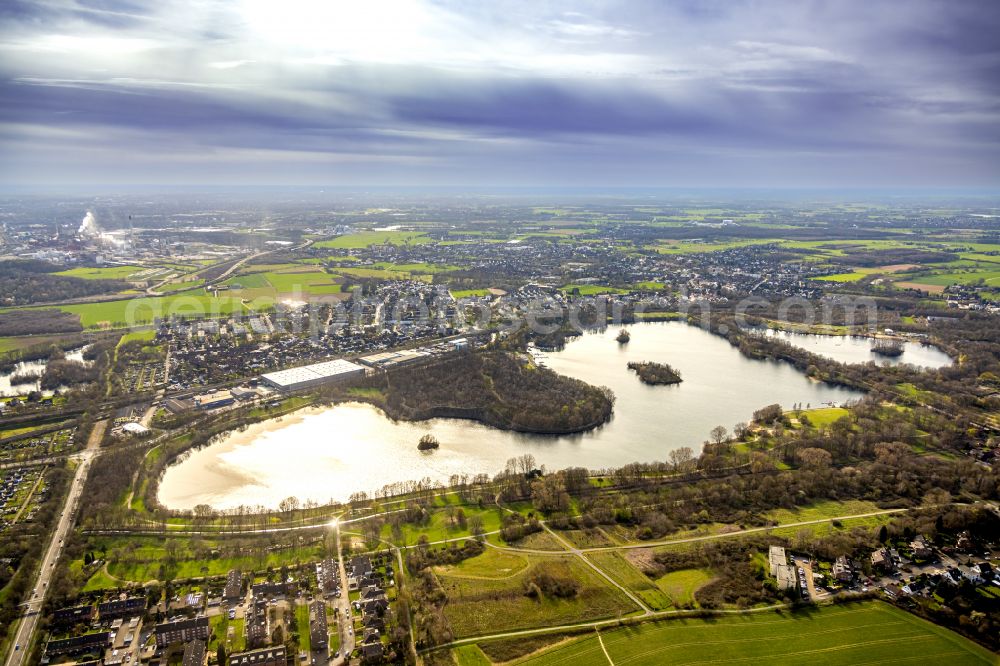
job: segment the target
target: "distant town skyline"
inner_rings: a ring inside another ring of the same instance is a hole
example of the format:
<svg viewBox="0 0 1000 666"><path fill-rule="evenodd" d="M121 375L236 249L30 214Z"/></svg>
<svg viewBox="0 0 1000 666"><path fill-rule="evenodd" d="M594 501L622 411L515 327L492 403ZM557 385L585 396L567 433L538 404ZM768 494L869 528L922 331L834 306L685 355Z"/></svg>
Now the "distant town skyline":
<svg viewBox="0 0 1000 666"><path fill-rule="evenodd" d="M522 2L480 3L411 1L381 2L167 0L153 4L126 0L9 0L0 5L0 182L2 186L145 184L179 185L456 186L478 187L989 188L1000 185L1000 4L991 0L831 1Z"/></svg>

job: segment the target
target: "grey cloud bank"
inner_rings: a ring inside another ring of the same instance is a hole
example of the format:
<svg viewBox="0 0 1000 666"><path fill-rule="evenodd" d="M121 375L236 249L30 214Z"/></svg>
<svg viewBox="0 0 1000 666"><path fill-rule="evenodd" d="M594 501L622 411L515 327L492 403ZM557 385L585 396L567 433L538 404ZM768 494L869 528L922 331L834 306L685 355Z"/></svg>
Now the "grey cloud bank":
<svg viewBox="0 0 1000 666"><path fill-rule="evenodd" d="M39 3L13 1L0 5L0 180L4 185L144 183L375 185L494 185L810 187L996 187L1000 176L1000 4L991 1L799 2L458 3L420 1L335 3L312 0L215 2L188 0L145 4L112 0L55 0Z"/></svg>

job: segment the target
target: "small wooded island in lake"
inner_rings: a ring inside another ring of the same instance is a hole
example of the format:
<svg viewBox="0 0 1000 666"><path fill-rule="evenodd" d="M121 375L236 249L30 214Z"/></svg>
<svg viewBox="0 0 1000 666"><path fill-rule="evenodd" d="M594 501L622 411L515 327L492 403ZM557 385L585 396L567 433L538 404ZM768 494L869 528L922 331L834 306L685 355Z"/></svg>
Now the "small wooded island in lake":
<svg viewBox="0 0 1000 666"><path fill-rule="evenodd" d="M419 441L417 448L422 451L436 449L440 447L440 443L434 435L429 433L422 436Z"/></svg>
<svg viewBox="0 0 1000 666"><path fill-rule="evenodd" d="M630 342L630 336L629 332L625 329L621 329L616 339L620 344L624 344Z"/></svg>
<svg viewBox="0 0 1000 666"><path fill-rule="evenodd" d="M901 340L894 338L874 338L872 344L871 349L873 353L884 356L893 357L901 356L905 350L904 344Z"/></svg>
<svg viewBox="0 0 1000 666"><path fill-rule="evenodd" d="M682 382L681 374L668 364L652 362L629 362L627 365L628 369L633 370L642 382L653 385L663 385L676 384Z"/></svg>

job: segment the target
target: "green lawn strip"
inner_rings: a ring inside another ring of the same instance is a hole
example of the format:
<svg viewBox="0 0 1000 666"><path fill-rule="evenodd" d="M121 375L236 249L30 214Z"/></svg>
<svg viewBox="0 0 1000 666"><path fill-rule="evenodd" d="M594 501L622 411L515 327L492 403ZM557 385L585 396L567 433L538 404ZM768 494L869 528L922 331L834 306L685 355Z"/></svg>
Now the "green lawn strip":
<svg viewBox="0 0 1000 666"><path fill-rule="evenodd" d="M308 653L311 651L311 640L309 608L307 604L296 604L295 608L296 622L299 639L299 649Z"/></svg>

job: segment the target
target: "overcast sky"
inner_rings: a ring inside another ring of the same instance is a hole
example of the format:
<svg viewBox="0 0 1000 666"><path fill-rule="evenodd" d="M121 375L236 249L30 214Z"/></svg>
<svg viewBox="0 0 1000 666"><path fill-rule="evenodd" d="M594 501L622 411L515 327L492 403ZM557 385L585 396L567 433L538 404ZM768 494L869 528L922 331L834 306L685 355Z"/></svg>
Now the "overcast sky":
<svg viewBox="0 0 1000 666"><path fill-rule="evenodd" d="M1 0L0 5L0 178L4 184L214 184L749 187L996 187L1000 180L1000 0L667 1L573 2L260 0L161 0L146 3L118 0Z"/></svg>

